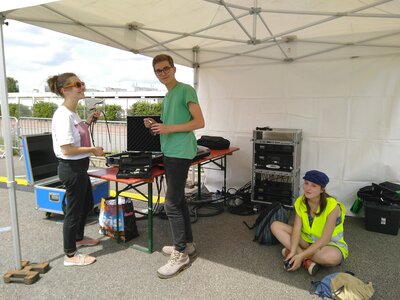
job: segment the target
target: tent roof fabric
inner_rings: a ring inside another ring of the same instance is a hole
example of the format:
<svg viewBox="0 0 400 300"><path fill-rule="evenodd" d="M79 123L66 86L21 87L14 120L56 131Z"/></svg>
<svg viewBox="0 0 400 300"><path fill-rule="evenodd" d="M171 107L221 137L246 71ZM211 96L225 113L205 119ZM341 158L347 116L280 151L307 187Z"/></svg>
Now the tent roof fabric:
<svg viewBox="0 0 400 300"><path fill-rule="evenodd" d="M229 0L173 0L63 0L37 5L38 2L50 1L31 1L33 6L11 10L9 5L0 4L0 10L6 19L19 21L46 28L113 47L152 57L160 52L172 54L177 63L188 66L212 67L238 64L261 64L315 60L320 60L366 56L398 54L400 47L400 0L338 0L332 1L310 0Z"/></svg>

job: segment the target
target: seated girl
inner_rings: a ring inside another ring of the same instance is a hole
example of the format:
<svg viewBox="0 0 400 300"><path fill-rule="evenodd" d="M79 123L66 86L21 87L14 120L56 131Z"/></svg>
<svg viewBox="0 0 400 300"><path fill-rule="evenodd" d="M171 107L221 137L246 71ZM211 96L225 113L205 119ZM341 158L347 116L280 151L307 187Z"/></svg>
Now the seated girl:
<svg viewBox="0 0 400 300"><path fill-rule="evenodd" d="M285 257L285 267L287 271L295 271L302 265L307 270L310 275L315 275L319 268L319 265L328 266L336 266L341 264L348 256L348 247L344 239L343 233L344 229L343 225L345 217L345 209L344 205L338 202L326 193L325 188L329 180L328 176L322 172L316 170L312 170L305 173L303 187L304 191L304 195L297 198L294 205L296 214L293 227L287 224L277 221L271 223L271 231L284 247L281 254Z"/></svg>

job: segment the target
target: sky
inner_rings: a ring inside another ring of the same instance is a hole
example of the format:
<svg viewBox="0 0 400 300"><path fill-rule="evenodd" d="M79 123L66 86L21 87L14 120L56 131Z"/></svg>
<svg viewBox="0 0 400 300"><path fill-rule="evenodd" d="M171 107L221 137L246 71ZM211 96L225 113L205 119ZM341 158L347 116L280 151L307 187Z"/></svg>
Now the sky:
<svg viewBox="0 0 400 300"><path fill-rule="evenodd" d="M3 25L4 47L6 66L6 76L11 77L18 81L20 92L31 92L35 90L44 91L48 77L65 72L74 72L81 80L85 81L87 89L95 89L103 91L108 87L132 90L134 86L153 87L164 91L164 87L158 81L153 72L150 58L113 48L60 33L8 19L9 26ZM191 85L193 81L193 73L191 68L177 65L176 79Z"/></svg>

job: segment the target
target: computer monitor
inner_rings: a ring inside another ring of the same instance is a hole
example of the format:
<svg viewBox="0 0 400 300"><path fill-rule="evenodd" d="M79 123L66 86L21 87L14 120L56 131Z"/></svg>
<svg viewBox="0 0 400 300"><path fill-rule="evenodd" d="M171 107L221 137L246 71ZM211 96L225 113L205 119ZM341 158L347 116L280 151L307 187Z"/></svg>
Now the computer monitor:
<svg viewBox="0 0 400 300"><path fill-rule="evenodd" d="M157 152L161 152L160 139L160 135L152 135L149 129L144 126L144 118L153 118L157 122L161 122L159 115L152 115L148 116L127 116L127 151L140 151Z"/></svg>

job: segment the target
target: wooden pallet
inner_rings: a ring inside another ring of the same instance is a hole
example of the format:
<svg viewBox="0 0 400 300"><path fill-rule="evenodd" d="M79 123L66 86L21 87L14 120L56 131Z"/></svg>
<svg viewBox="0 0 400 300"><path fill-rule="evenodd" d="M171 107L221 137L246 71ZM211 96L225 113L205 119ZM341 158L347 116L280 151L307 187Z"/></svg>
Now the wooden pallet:
<svg viewBox="0 0 400 300"><path fill-rule="evenodd" d="M41 274L45 274L50 268L50 266L48 262L36 263L32 263L28 261L21 261L22 269L28 270L29 271L33 271L37 272Z"/></svg>
<svg viewBox="0 0 400 300"><path fill-rule="evenodd" d="M28 261L21 261L21 265L22 269L20 270L12 270L7 272L3 275L3 279L5 283L10 283L15 282L28 284L32 284L36 282L39 278L39 274L43 274L47 272L50 268L49 264L48 262L36 263L31 263Z"/></svg>

